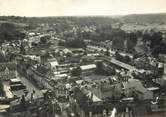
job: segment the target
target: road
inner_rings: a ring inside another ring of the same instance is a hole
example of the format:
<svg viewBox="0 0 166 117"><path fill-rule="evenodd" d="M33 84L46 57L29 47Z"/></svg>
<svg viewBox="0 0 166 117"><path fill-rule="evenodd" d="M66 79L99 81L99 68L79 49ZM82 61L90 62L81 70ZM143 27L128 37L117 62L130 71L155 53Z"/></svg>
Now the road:
<svg viewBox="0 0 166 117"><path fill-rule="evenodd" d="M26 90L27 88L28 92L27 98L29 99L31 97L31 93L34 91L35 91L34 98L38 98L43 96L43 94L41 90L40 90L35 86L28 80L24 77L22 76L20 76L21 81L25 86L26 84ZM20 94L20 96L24 94L23 90L18 90L20 91L14 91L14 93L19 94Z"/></svg>
<svg viewBox="0 0 166 117"><path fill-rule="evenodd" d="M35 84L33 84L28 80L24 77L20 77L21 80L23 84L25 84L27 86L27 90L30 92L32 92L34 89L35 93L35 96L40 97L43 95L41 90L40 90L35 86L33 85Z"/></svg>

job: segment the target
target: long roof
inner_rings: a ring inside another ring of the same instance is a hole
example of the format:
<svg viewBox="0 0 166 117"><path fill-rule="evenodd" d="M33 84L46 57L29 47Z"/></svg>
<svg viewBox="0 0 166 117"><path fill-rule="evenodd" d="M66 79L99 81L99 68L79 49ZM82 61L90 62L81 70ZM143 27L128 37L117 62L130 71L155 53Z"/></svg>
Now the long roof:
<svg viewBox="0 0 166 117"><path fill-rule="evenodd" d="M12 82L21 82L21 80L17 78L14 78L9 80Z"/></svg>
<svg viewBox="0 0 166 117"><path fill-rule="evenodd" d="M113 58L104 56L103 59L112 63L120 67L121 67L130 71L139 71L139 70L135 68L135 67L122 62Z"/></svg>
<svg viewBox="0 0 166 117"><path fill-rule="evenodd" d="M81 70L86 70L95 69L96 67L96 65L94 64L89 64L91 65L86 65L80 66Z"/></svg>

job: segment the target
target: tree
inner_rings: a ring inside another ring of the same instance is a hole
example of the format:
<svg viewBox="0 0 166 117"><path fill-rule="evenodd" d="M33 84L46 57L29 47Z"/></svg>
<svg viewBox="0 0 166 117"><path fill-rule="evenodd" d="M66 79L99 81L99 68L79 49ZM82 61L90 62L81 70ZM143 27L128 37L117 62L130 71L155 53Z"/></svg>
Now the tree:
<svg viewBox="0 0 166 117"><path fill-rule="evenodd" d="M6 62L6 56L5 55L1 50L0 55L0 62Z"/></svg>
<svg viewBox="0 0 166 117"><path fill-rule="evenodd" d="M33 43L31 44L33 47L37 47L39 45L35 42L31 42Z"/></svg>
<svg viewBox="0 0 166 117"><path fill-rule="evenodd" d="M156 46L160 45L160 44L162 40L162 33L160 32L154 32L152 36L151 45L150 45L152 49Z"/></svg>
<svg viewBox="0 0 166 117"><path fill-rule="evenodd" d="M142 31L137 31L136 34L137 37L142 37L143 35Z"/></svg>
<svg viewBox="0 0 166 117"><path fill-rule="evenodd" d="M65 44L67 47L76 48L85 48L86 46L85 42L81 39L70 39L72 40L67 40Z"/></svg>
<svg viewBox="0 0 166 117"><path fill-rule="evenodd" d="M110 56L110 53L108 47L105 53L106 56Z"/></svg>
<svg viewBox="0 0 166 117"><path fill-rule="evenodd" d="M120 60L118 61L122 61L123 60L123 56L121 56L117 51L115 54L115 59Z"/></svg>
<svg viewBox="0 0 166 117"><path fill-rule="evenodd" d="M4 88L3 85L1 77L0 79L0 96L3 96L4 93L3 88Z"/></svg>
<svg viewBox="0 0 166 117"><path fill-rule="evenodd" d="M46 44L47 42L47 38L46 37L42 37L41 36L40 41L42 44Z"/></svg>
<svg viewBox="0 0 166 117"><path fill-rule="evenodd" d="M112 43L113 43L113 47L119 50L124 50L124 37L116 36L115 38L114 36Z"/></svg>
<svg viewBox="0 0 166 117"><path fill-rule="evenodd" d="M128 50L133 50L137 43L137 37L135 33L130 33L129 35L128 33L127 40L127 50L130 51Z"/></svg>
<svg viewBox="0 0 166 117"><path fill-rule="evenodd" d="M20 26L13 23L2 23L0 26L0 33L1 43L5 42L3 41L5 40L9 41L22 39L25 38L25 35L22 31L21 33L22 28Z"/></svg>
<svg viewBox="0 0 166 117"><path fill-rule="evenodd" d="M131 58L127 55L124 56L120 55L117 51L115 54L115 58L118 60L128 64L132 63L131 62Z"/></svg>
<svg viewBox="0 0 166 117"><path fill-rule="evenodd" d="M20 104L22 111L25 111L27 109L25 97L23 94L21 98Z"/></svg>
<svg viewBox="0 0 166 117"><path fill-rule="evenodd" d="M103 72L103 63L101 62L97 62L96 65L97 66L95 72L97 74L102 74Z"/></svg>
<svg viewBox="0 0 166 117"><path fill-rule="evenodd" d="M131 58L127 55L125 56L124 57L124 62L129 64L130 62L131 64Z"/></svg>
<svg viewBox="0 0 166 117"><path fill-rule="evenodd" d="M155 46L152 50L152 54L154 57L158 57L159 53L161 53L161 49L162 50L160 46Z"/></svg>
<svg viewBox="0 0 166 117"><path fill-rule="evenodd" d="M149 41L153 40L152 39L151 35L147 33L146 33L144 34L143 35L143 40L144 42Z"/></svg>
<svg viewBox="0 0 166 117"><path fill-rule="evenodd" d="M20 52L21 54L25 54L26 52L26 51L23 45L21 45L20 48Z"/></svg>
<svg viewBox="0 0 166 117"><path fill-rule="evenodd" d="M78 68L74 68L71 72L73 77L74 76L80 76L82 72L81 68L80 67L76 67Z"/></svg>

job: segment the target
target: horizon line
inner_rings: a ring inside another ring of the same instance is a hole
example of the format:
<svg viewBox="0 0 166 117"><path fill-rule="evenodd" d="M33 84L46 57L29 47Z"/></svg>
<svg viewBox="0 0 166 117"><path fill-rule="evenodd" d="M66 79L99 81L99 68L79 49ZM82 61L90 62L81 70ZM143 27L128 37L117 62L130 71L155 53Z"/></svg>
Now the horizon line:
<svg viewBox="0 0 166 117"><path fill-rule="evenodd" d="M35 18L49 17L121 17L131 15L149 15L162 14L166 14L166 12L154 12L156 13L152 12L148 12L150 13L135 13L123 14L119 14L105 15L92 15L94 14L90 15L57 15L43 16L28 16L24 15L26 16L18 15L0 15L0 17L10 17L14 16L15 17L25 17L30 18L37 17Z"/></svg>

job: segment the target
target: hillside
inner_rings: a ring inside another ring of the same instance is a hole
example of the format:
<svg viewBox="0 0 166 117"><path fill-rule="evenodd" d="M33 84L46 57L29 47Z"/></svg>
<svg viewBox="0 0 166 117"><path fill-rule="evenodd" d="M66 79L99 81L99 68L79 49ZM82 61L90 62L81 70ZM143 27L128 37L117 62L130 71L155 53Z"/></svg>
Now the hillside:
<svg viewBox="0 0 166 117"><path fill-rule="evenodd" d="M96 16L92 16L76 17L72 16L60 17L27 17L11 16L0 16L0 21L6 21L19 23L32 24L40 24L44 23L53 24L61 24L76 25L80 26L85 25L98 25L98 24L102 25L109 24L117 22L117 19L113 19L109 17L103 16L104 17Z"/></svg>
<svg viewBox="0 0 166 117"><path fill-rule="evenodd" d="M158 14L137 14L127 15L120 18L121 21L127 23L162 23L160 24L166 23L166 13L162 13Z"/></svg>

